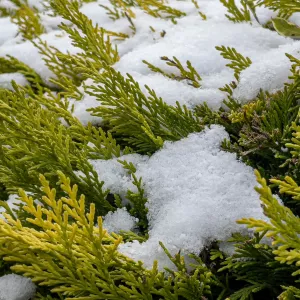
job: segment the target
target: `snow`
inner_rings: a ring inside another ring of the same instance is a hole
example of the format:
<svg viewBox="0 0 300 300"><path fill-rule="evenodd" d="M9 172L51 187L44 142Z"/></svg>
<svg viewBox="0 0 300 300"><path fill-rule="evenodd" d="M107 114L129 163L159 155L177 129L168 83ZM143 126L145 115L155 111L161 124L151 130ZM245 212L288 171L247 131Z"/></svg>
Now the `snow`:
<svg viewBox="0 0 300 300"><path fill-rule="evenodd" d="M6 17L4 18L0 18L0 46L6 42L7 41L14 38L17 34L18 26L12 23L11 24L10 18ZM6 54L8 54L7 52Z"/></svg>
<svg viewBox="0 0 300 300"><path fill-rule="evenodd" d="M136 225L136 223L138 220L129 214L125 207L124 208L120 208L118 209L114 212L110 212L106 215L104 219L103 226L108 232L113 232L118 233L122 230L127 231L131 231L135 229Z"/></svg>
<svg viewBox="0 0 300 300"><path fill-rule="evenodd" d="M164 147L149 158L137 154L125 155L118 159L122 160L131 161L137 169L136 176L142 178L147 199L148 217L150 227L148 240L141 244L136 241L121 245L119 251L134 259L143 261L147 267L151 267L153 261L157 259L161 268L165 266L172 267L170 263L159 244L161 240L173 255L181 249L183 254L192 253L197 254L212 241L226 241L234 232L247 233L246 228L235 223L237 219L250 217L258 219L266 219L262 212L258 195L255 191L256 181L252 168L238 161L235 154L220 150L220 144L228 135L223 127L214 125L200 133L191 134L186 138L176 142L165 142ZM127 189L133 189L130 177L116 159L91 161L100 178L105 181L105 188L111 188L112 192L125 196ZM124 226L128 230L129 217L126 211L121 214L118 210L117 213L107 215L110 221L114 215L114 221L109 222L108 229L115 222L116 229L110 230L119 230Z"/></svg>
<svg viewBox="0 0 300 300"><path fill-rule="evenodd" d="M0 74L0 88L10 89L11 90L13 89L12 85L12 81L14 81L18 84L22 86L24 86L28 84L28 82L23 74L17 73L9 73L5 74Z"/></svg>
<svg viewBox="0 0 300 300"><path fill-rule="evenodd" d="M36 288L35 286L30 279L14 274L11 274L0 277L0 300L28 300L32 298L34 296Z"/></svg>
<svg viewBox="0 0 300 300"><path fill-rule="evenodd" d="M136 187L133 185L131 176L126 169L124 169L122 164L117 160L125 160L129 163L132 162L137 168L141 164L148 161L148 156L144 156L137 154L128 154L130 155L125 155L120 158L116 158L109 160L90 160L90 162L94 168L97 173L99 174L99 178L104 181L103 189L109 189L111 193L118 194L124 199L127 191L129 189L134 192L136 191Z"/></svg>
<svg viewBox="0 0 300 300"><path fill-rule="evenodd" d="M269 53L264 54L260 60L255 62L248 68L242 72L240 82L238 86L234 91L233 96L241 102L246 102L253 99L259 93L260 89L267 91L274 92L283 88L283 82L289 82L288 78L290 75L290 63L288 58L283 54L288 53L296 57L300 58L299 52L300 44L300 40L291 44L281 46L268 52ZM256 74L262 74L259 76Z"/></svg>
<svg viewBox="0 0 300 300"><path fill-rule="evenodd" d="M19 196L15 194L10 194L6 202L12 211L16 209L18 209L18 204L22 203L21 202L21 200L19 200ZM6 212L5 211L4 207L1 207L0 205L0 218L4 218L1 215L2 212Z"/></svg>

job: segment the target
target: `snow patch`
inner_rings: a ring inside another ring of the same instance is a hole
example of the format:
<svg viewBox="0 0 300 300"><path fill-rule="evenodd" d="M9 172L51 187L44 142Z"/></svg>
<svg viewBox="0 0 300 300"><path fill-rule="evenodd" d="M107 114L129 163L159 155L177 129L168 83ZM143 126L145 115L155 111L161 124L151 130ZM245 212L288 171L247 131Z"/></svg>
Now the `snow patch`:
<svg viewBox="0 0 300 300"><path fill-rule="evenodd" d="M139 219L135 218L129 214L125 207L124 208L120 208L118 209L114 212L109 212L104 218L103 227L109 232L119 233L121 230L128 231L132 231L136 227L136 223Z"/></svg>
<svg viewBox="0 0 300 300"><path fill-rule="evenodd" d="M0 277L0 300L27 300L32 299L35 293L36 287L30 279L14 274L11 274Z"/></svg>
<svg viewBox="0 0 300 300"><path fill-rule="evenodd" d="M235 154L220 150L220 144L228 135L223 127L215 125L199 133L191 133L188 137L176 142L165 142L164 147L150 157L133 154L110 160L95 160L91 162L100 177L105 183L105 188L109 188L113 192L125 196L127 189L134 189L130 176L117 160L119 159L133 162L137 170L135 175L142 178L147 199L149 227L149 238L144 244L136 241L123 244L118 249L124 254L134 259L143 261L147 267L151 267L154 260L158 260L161 268L165 266L172 267L171 263L160 246L159 241L163 242L170 252L174 254L181 250L183 254L192 253L198 254L203 248L213 241L226 241L234 232L247 233L246 228L236 223L237 219L250 217L258 219L266 219L262 212L258 195L255 191L256 181L252 168L238 161ZM117 229L122 228L122 224L127 224L128 213L122 215L118 212L116 219ZM109 220L113 220L111 214Z"/></svg>

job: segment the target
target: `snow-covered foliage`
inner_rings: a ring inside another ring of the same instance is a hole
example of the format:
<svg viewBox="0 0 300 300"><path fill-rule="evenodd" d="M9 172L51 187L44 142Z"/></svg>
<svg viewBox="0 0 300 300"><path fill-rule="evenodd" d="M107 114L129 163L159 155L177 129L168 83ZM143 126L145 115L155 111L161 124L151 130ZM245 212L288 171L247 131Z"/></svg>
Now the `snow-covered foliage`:
<svg viewBox="0 0 300 300"><path fill-rule="evenodd" d="M279 298L285 300L300 297L300 283L292 277L299 274L299 187L297 181L300 176L300 129L299 124L300 92L300 4L299 0L71 0L0 0L0 194L0 300L59 299L198 299L239 300ZM10 271L22 274L36 282L14 274Z"/></svg>
<svg viewBox="0 0 300 300"><path fill-rule="evenodd" d="M112 7L108 0L83 4L80 10L97 24L107 30L128 34L129 38L122 41L113 42L118 46L120 59L114 68L124 74L129 73L141 86L146 85L154 89L165 102L172 105L177 101L190 107L206 102L211 108L216 109L222 106L222 101L226 95L218 89L234 80L233 71L226 66L227 62L214 47L219 46L234 47L240 53L252 60L251 66L241 73L237 88L234 92L234 97L243 102L251 100L256 96L260 89L273 92L281 88L289 75L290 63L284 53L289 53L298 57L299 41L283 37L274 32L264 28L254 20L252 24L246 23L234 24L225 17L226 10L220 1L216 0L206 1L201 1L200 9L207 16L207 20L201 19L192 1L182 1L170 0L169 5L187 14L177 20L177 25L168 20L153 18L140 9L133 6L132 10L135 14L134 25L137 33L133 36L127 18L122 18L115 21L110 19L105 9L98 4ZM36 47L29 41L21 42L19 36L16 37L17 27L6 18L1 18L0 22L3 22L0 43L0 56L12 55L32 68L47 82L53 75L46 66L41 55ZM163 56L175 57L184 62L188 60L202 77L201 88L196 89L183 82L171 80L160 74L152 72L143 61L144 60L166 71L175 71L159 58ZM41 39L64 53L69 52L73 54L82 51L73 46L67 35L56 27L62 22L60 17L50 17L46 12L40 12L41 22L47 29L47 33L40 35ZM81 102L75 101L75 115L86 124L88 120L92 122L94 118L85 113L86 109L99 105L90 95L84 95ZM271 18L275 14L266 8L258 8L257 17L263 22ZM8 85L12 77L6 77L6 82L0 80L0 86ZM14 79L20 84L25 83L16 75ZM295 22L299 22L300 17L293 16ZM39 2L35 1L31 4L39 7ZM162 31L166 34L161 36Z"/></svg>

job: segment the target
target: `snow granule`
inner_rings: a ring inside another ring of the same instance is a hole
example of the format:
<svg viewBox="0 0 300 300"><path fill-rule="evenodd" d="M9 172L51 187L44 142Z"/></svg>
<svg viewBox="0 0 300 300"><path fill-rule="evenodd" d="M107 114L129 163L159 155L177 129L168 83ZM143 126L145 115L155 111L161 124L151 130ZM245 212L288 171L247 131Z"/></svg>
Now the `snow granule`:
<svg viewBox="0 0 300 300"><path fill-rule="evenodd" d="M109 232L113 232L117 233L121 231L121 230L128 231L132 231L136 227L136 223L138 220L129 214L125 207L124 208L120 208L118 209L114 212L109 212L104 218L103 227Z"/></svg>
<svg viewBox="0 0 300 300"><path fill-rule="evenodd" d="M216 125L200 133L191 134L186 138L176 142L166 142L163 149L154 154L148 161L137 167L137 176L142 176L147 199L148 215L150 227L148 240L141 244L137 242L127 243L120 246L120 251L126 255L136 260L142 260L147 267L151 267L156 258L159 262L161 267L170 266L170 262L159 245L160 240L173 255L180 250L184 253L199 253L203 247L216 240L225 241L235 232L244 232L246 227L236 224L237 219L250 217L260 219L266 219L262 212L258 195L255 191L256 181L252 168L237 160L236 155L220 150L220 144L228 135L223 127Z"/></svg>
<svg viewBox="0 0 300 300"><path fill-rule="evenodd" d="M12 90L13 89L12 85L12 81L14 81L19 85L24 86L28 84L28 82L24 75L19 73L8 73L6 74L0 74L0 87L3 88Z"/></svg>
<svg viewBox="0 0 300 300"><path fill-rule="evenodd" d="M30 279L14 274L11 274L0 277L0 300L27 300L32 299L35 293L36 287Z"/></svg>
<svg viewBox="0 0 300 300"><path fill-rule="evenodd" d="M120 195L124 199L128 189L134 192L138 189L133 185L131 176L128 172L118 160L125 160L129 163L132 162L137 168L142 162L146 162L148 160L148 156L144 156L137 154L130 154L128 155L124 155L121 157L108 160L90 160L90 162L96 171L99 175L100 180L104 181L103 189L109 189L111 193L115 193Z"/></svg>

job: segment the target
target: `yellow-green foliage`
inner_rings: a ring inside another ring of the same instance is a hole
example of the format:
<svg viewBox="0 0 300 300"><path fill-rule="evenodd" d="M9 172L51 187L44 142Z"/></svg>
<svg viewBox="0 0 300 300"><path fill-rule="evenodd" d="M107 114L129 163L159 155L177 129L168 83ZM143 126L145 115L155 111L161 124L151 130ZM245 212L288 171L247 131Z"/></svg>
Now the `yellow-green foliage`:
<svg viewBox="0 0 300 300"><path fill-rule="evenodd" d="M37 89L41 87L46 86L39 74L34 70L22 62L15 58L11 56L7 55L7 57L0 57L0 73L12 73L17 72L23 74L31 86L32 88Z"/></svg>
<svg viewBox="0 0 300 300"><path fill-rule="evenodd" d="M250 12L247 6L247 1L243 0L241 0L242 7L240 10L237 6L235 2L235 0L220 0L221 3L227 8L228 14L225 15L229 20L235 23L244 22L246 21L247 22L251 21L251 17Z"/></svg>
<svg viewBox="0 0 300 300"><path fill-rule="evenodd" d="M222 57L226 59L232 61L230 62L232 63L225 65L234 70L234 75L237 81L239 78L239 76L242 71L249 67L252 63L251 59L248 57L244 57L242 54L238 53L236 49L234 48L222 46L217 46L216 49L221 52Z"/></svg>
<svg viewBox="0 0 300 300"><path fill-rule="evenodd" d="M185 13L171 7L165 4L166 1L162 0L163 1L157 0L135 0L138 6L142 8L145 12L154 17L159 18L168 18L175 22L175 20L173 19L180 17L185 16Z"/></svg>
<svg viewBox="0 0 300 300"><path fill-rule="evenodd" d="M78 184L81 192L85 193L90 201L96 203L98 213L102 215L114 209L106 199L108 192L102 189L103 183L87 160L91 158L108 159L121 154L120 148L110 134L105 134L102 129L89 125L85 128L67 109L68 103L50 93L46 95L36 95L28 90L15 86L15 91L0 90L0 104L1 108L0 117L0 170L0 180L11 192L15 192L18 188L22 187L36 195L40 194L37 179L39 173L45 173L55 183L57 170L62 171L70 177L72 181ZM66 126L61 123L62 118L70 126Z"/></svg>
<svg viewBox="0 0 300 300"><path fill-rule="evenodd" d="M95 70L94 71L89 67L90 76L96 84L86 88L86 92L94 96L101 102L101 106L91 109L95 116L100 116L110 124L111 130L121 137L121 141L125 142L139 152L153 152L161 147L164 140L177 140L188 135L190 132L201 131L203 127L193 113L184 106L182 108L178 102L176 107L168 105L160 98L156 95L155 91L146 86L149 96L144 94L138 84L130 75L126 78L112 68L101 74Z"/></svg>
<svg viewBox="0 0 300 300"><path fill-rule="evenodd" d="M167 274L158 271L156 261L150 270L145 269L141 262L135 262L118 252L118 247L122 242L122 238L115 234L108 234L102 227L102 218L95 215L95 205L91 204L87 211L84 195L78 195L78 187L70 185L70 180L61 173L59 173L61 188L65 193L61 198L57 198L55 189L51 189L48 182L43 175L39 177L44 195L40 200L42 204L36 204L34 199L20 189L20 195L23 205L22 209L27 212L29 216L27 220L34 228L23 226L21 222L9 214L4 214L5 220L0 219L0 256L6 260L15 263L12 270L31 278L38 284L50 287L52 292L61 293L65 299L95 300L102 299L140 299L151 300L156 295L163 299L199 299L205 294L209 294L212 273L200 262L194 265L195 269L191 275L188 274L184 260L179 254L173 257L165 250L179 271Z"/></svg>
<svg viewBox="0 0 300 300"><path fill-rule="evenodd" d="M161 60L166 61L166 64L172 67L174 67L178 70L180 74L178 75L171 73L170 74L153 65L145 60L142 61L150 68L148 69L152 70L154 72L160 73L166 77L176 80L181 81L185 80L189 83L188 84L196 88L198 88L201 86L199 82L201 81L201 77L192 65L190 61L186 61L187 67L187 71L184 67L179 60L175 57L171 59L165 56L164 55L161 59Z"/></svg>
<svg viewBox="0 0 300 300"><path fill-rule="evenodd" d="M78 100L82 99L83 93L77 88L82 82L83 78L81 74L76 71L74 62L80 59L79 57L68 54L64 54L56 48L52 46L48 46L47 42L41 41L43 40L38 40L38 42L33 42L35 46L39 49L40 54L42 54L46 65L53 73L55 76L54 78L50 78L50 81L56 85L61 94L66 97L71 97ZM52 86L52 90L54 89Z"/></svg>
<svg viewBox="0 0 300 300"><path fill-rule="evenodd" d="M229 119L230 119L232 123L246 122L253 118L256 113L262 109L259 108L262 108L262 101L258 99L257 101L254 101L244 105L239 109L237 110L232 110L229 115Z"/></svg>
<svg viewBox="0 0 300 300"><path fill-rule="evenodd" d="M298 162L300 151L300 127L296 118L299 107L299 60L290 56L293 82L276 94L261 93L256 100L243 106L231 97L241 72L251 65L251 60L230 47L216 47L224 58L231 61L227 66L233 69L236 80L221 88L229 94L226 104L232 111L212 111L204 104L195 113L183 105L169 106L146 85L146 93L129 74L123 75L112 67L119 59L118 51L112 40L123 40L129 37L126 33L109 31L96 25L80 11L81 4L90 0L49 0L49 6L53 12L69 22L60 26L80 51L76 54L64 53L42 41L39 37L45 30L41 24L38 11L30 7L26 1L13 0L17 9L8 13L19 26L19 31L25 39L35 39L34 44L43 56L46 65L56 76L50 80L55 86L48 86L37 73L25 64L12 57L0 58L0 73L20 72L30 83L24 88L13 84L13 91L0 89L0 182L5 188L5 192L20 193L22 204L18 212L12 212L6 202L0 200L0 205L6 209L5 220L0 219L0 257L13 264L12 271L26 275L56 295L37 295L37 299L117 299L134 299L203 300L208 298L223 300L228 294L232 300L251 299L254 293L269 290L282 293L282 281L288 285L281 299L300 296L299 285L289 286L291 273L297 275L300 271L294 271L300 264L300 225L298 217L286 207L281 205L272 194L264 179L257 173L258 180L262 187L257 189L261 196L264 212L270 218L270 222L250 219L238 221L261 232L253 238L238 237L240 243L237 255L227 258L220 250L214 249L210 258L205 257L206 248L200 253L206 263L194 255L195 263L189 269L179 251L173 258L161 242L161 246L177 270L158 271L157 261L150 270L118 252L118 246L125 241L143 242L148 239L147 199L142 180L136 173L135 165L124 160L119 161L127 171L135 188L127 191L124 199L105 190L101 176L93 168L89 159L110 159L134 152L151 154L162 147L165 140L176 141L193 132L199 132L207 125L218 123L224 125L235 143L236 151L243 156L254 156L260 164L270 165L272 169L279 169L278 164L273 168L274 156L293 156L288 162ZM154 17L168 19L174 22L186 14L173 8L165 0L110 0L110 6L101 5L112 20L126 18L134 35L136 29L134 23L136 7ZM138 232L124 232L108 234L102 227L102 216L124 205L127 200L126 208L131 215L138 218ZM196 88L201 88L201 77L188 60L184 66L176 57L161 59L177 72L168 73L144 60L150 69L174 80L183 81ZM89 110L99 121L96 126L82 124L73 116L69 97L80 101L85 93L99 100L99 106ZM233 0L220 0L228 10L227 18L234 22L250 22L250 12L255 16L255 8L260 2L242 0L240 9ZM300 200L300 189L295 175L294 180L287 176L285 181L272 180L282 193L296 201ZM298 10L299 0L264 0L267 6L286 16ZM272 247L260 243L265 233L274 240ZM292 264L294 268L279 268L274 256L281 263ZM276 279L266 280L264 276L270 270ZM292 152L284 154L281 150L285 144ZM198 1L192 0L195 7L199 10ZM222 265L221 273L213 272ZM238 280L238 288L230 286ZM278 9L275 2L283 2ZM207 17L198 10L202 19Z"/></svg>
<svg viewBox="0 0 300 300"><path fill-rule="evenodd" d="M114 7L114 11L113 11L107 7L105 7L109 14L112 18L117 19L126 14L131 18L135 18L135 15L131 8L135 6L140 8L144 10L148 14L156 18L164 18L171 19L174 23L176 18L185 16L185 13L178 10L167 5L167 1L163 0L109 0ZM121 14L117 11L122 10Z"/></svg>
<svg viewBox="0 0 300 300"><path fill-rule="evenodd" d="M86 16L79 11L79 5L78 1L51 0L50 4L54 11L73 24L75 27L70 27L64 24L60 25L61 29L65 30L73 41L74 46L78 47L85 52L77 55L83 59L87 57L91 60L98 64L97 67L102 67L105 65L109 65L113 64L119 60L117 49L110 43L109 37L106 38L106 32L103 28L99 28L98 25L93 26L92 21Z"/></svg>
<svg viewBox="0 0 300 300"><path fill-rule="evenodd" d="M289 208L279 203L278 199L273 196L271 190L268 186L266 180L262 178L258 171L256 171L257 180L261 187L256 187L256 191L260 194L260 199L262 202L262 206L264 213L270 220L269 222L261 220L249 219L242 219L237 222L241 224L245 224L250 228L254 228L258 232L266 232L266 237L272 238L272 244L274 248L273 252L275 255L275 259L284 264L293 264L299 267L300 265L300 220ZM278 185L281 193L292 195L294 199L299 199L300 195L300 190L298 186L290 177L286 177L284 181L274 180L270 181ZM290 291L284 293L281 297L281 299L293 299L287 297L287 295L293 293L296 297L300 295L300 289L285 287ZM291 275L295 276L300 274L300 268Z"/></svg>
<svg viewBox="0 0 300 300"><path fill-rule="evenodd" d="M19 8L14 14L12 18L12 21L17 24L19 28L19 32L25 40L26 39L31 40L37 37L43 33L45 32L45 30L40 21L40 19L38 15L38 11L31 8L27 5L22 4Z"/></svg>
<svg viewBox="0 0 300 300"><path fill-rule="evenodd" d="M257 0L259 1L255 1L257 6L264 6L268 8L277 12L278 12L279 16L288 19L291 15L295 13L300 12L300 1L298 0Z"/></svg>
<svg viewBox="0 0 300 300"><path fill-rule="evenodd" d="M295 122L294 121L290 128L293 130L293 134L292 132L293 137L291 138L290 142L285 145L289 148L290 148L290 151L294 158L299 159L300 153L300 126Z"/></svg>
<svg viewBox="0 0 300 300"><path fill-rule="evenodd" d="M300 38L300 27L293 23L289 22L282 18L275 18L271 20L275 29L279 34L284 36L287 37L298 39Z"/></svg>
<svg viewBox="0 0 300 300"><path fill-rule="evenodd" d="M207 17L204 13L200 11L200 8L198 4L197 0L191 0L194 5L198 10L198 12L202 19L205 20L207 19Z"/></svg>
<svg viewBox="0 0 300 300"><path fill-rule="evenodd" d="M79 66L86 66L90 65L94 69L99 70L113 64L119 60L117 47L112 45L109 37L112 36L123 39L127 37L127 35L106 30L93 25L90 19L79 11L80 6L78 1L51 0L50 3L52 9L58 14L62 16L67 20L74 24L73 28L63 23L60 26L69 36L72 40L74 45L84 51L76 55L64 54L54 47L48 46L47 43L40 40L34 44L40 51L44 58L46 65L56 76L50 80L54 83L61 89L62 95L80 100L82 97L82 93L78 88L84 79L88 78L89 74L84 74Z"/></svg>

